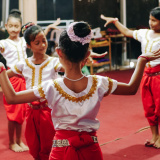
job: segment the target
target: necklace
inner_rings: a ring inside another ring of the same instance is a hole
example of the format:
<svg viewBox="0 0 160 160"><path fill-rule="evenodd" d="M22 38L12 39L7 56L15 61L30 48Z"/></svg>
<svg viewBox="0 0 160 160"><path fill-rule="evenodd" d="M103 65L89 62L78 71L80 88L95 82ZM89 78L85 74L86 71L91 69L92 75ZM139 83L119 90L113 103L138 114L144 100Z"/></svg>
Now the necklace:
<svg viewBox="0 0 160 160"><path fill-rule="evenodd" d="M64 77L65 78L71 81L78 81L85 77L85 75L82 75L82 77L78 79L71 79L67 77L66 76L65 74Z"/></svg>

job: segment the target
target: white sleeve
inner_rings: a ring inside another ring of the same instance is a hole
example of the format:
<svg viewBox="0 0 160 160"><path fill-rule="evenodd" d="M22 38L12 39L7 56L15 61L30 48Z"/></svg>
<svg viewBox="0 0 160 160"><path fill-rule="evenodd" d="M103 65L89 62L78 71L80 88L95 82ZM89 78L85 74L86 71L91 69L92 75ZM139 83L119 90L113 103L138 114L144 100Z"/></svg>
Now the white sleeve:
<svg viewBox="0 0 160 160"><path fill-rule="evenodd" d="M141 42L142 40L142 36L144 36L144 35L148 29L140 29L138 30L134 30L133 33L133 38L138 41Z"/></svg>
<svg viewBox="0 0 160 160"><path fill-rule="evenodd" d="M19 62L12 66L11 69L14 73L21 75L23 75L22 72L24 67L25 61L19 61Z"/></svg>
<svg viewBox="0 0 160 160"><path fill-rule="evenodd" d="M33 88L34 93L37 98L46 99L47 99L48 103L48 107L52 108L52 105L53 107L56 99L55 98L55 90L53 80L47 80L49 81L42 82L41 85L38 86Z"/></svg>
<svg viewBox="0 0 160 160"><path fill-rule="evenodd" d="M106 96L114 92L117 87L117 81L108 77L101 76L97 76L99 77L98 80L99 78L98 90L100 97L103 98L103 96Z"/></svg>
<svg viewBox="0 0 160 160"><path fill-rule="evenodd" d="M108 95L114 92L117 87L117 81L108 77L103 77L102 80L102 85L106 91L105 94L109 94Z"/></svg>

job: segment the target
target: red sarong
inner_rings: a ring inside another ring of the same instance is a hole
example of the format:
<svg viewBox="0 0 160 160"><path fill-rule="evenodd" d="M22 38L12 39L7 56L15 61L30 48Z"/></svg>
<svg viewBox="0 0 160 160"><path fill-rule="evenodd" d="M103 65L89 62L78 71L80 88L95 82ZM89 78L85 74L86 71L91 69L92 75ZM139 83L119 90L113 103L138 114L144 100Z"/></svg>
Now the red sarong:
<svg viewBox="0 0 160 160"><path fill-rule="evenodd" d="M52 147L52 143L55 132L51 118L51 109L47 107L42 108L38 109L33 109L29 106L27 107L26 116L26 126L25 135L30 154L36 159L47 160L49 159L49 155Z"/></svg>
<svg viewBox="0 0 160 160"><path fill-rule="evenodd" d="M61 139L67 139L69 142L70 146L64 147L52 147L52 151L51 151L49 160L102 160L102 153L100 147L98 143L94 143L93 138L92 140L91 136L96 136L96 133L94 132L88 133L90 132L78 132L74 131L60 130L61 131L56 131L56 134L54 138L56 140Z"/></svg>
<svg viewBox="0 0 160 160"><path fill-rule="evenodd" d="M160 65L157 66L152 68L145 68L144 74L141 83L141 93L142 99L145 115L150 125L153 126L158 125L158 124L160 120L160 75L156 75L154 74L160 72Z"/></svg>
<svg viewBox="0 0 160 160"><path fill-rule="evenodd" d="M22 124L24 122L26 109L27 105L26 103L24 104L9 104L7 103L4 95L3 96L3 100L7 116L8 120L13 121L15 121L19 123L20 124ZM15 77L10 78L10 81L15 91L18 92L24 90L26 90L26 86L25 79L23 77L19 76L15 76Z"/></svg>

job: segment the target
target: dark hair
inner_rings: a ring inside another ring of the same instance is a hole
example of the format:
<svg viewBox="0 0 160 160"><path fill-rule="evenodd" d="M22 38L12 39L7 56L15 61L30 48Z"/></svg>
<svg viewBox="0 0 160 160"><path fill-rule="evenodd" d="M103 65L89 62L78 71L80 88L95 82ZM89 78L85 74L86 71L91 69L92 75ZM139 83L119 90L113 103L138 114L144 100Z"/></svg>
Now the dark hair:
<svg viewBox="0 0 160 160"><path fill-rule="evenodd" d="M7 21L8 23L8 20L12 17L19 19L20 23L22 24L21 12L17 9L12 9L9 13L9 15Z"/></svg>
<svg viewBox="0 0 160 160"><path fill-rule="evenodd" d="M160 20L160 7L156 7L154 8L150 11L150 14L157 19Z"/></svg>
<svg viewBox="0 0 160 160"><path fill-rule="evenodd" d="M77 42L71 41L71 40L68 35L67 32L68 31L63 31L60 36L59 41L59 46L63 53L67 56L68 60L70 60L72 62L79 62L84 59L87 53L89 47L89 43L87 43L83 45L81 44L83 43ZM75 35L82 38L85 37L90 34L91 30L89 25L87 24L89 23L83 22L78 22L80 23L76 23L73 27L73 28Z"/></svg>
<svg viewBox="0 0 160 160"><path fill-rule="evenodd" d="M24 27L26 29L24 30L26 31L22 32L25 40L28 45L30 45L30 42L35 40L35 36L36 37L38 33L42 32L43 30L40 26L36 25L32 25L34 24L31 22L30 22L26 23L26 24L22 26L21 30L23 30Z"/></svg>

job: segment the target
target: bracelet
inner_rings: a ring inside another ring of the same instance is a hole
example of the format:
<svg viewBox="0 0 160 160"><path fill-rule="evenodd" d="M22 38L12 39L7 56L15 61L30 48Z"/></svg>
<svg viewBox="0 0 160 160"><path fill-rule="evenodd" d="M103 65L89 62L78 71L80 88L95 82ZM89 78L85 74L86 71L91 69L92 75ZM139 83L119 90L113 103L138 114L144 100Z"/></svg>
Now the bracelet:
<svg viewBox="0 0 160 160"><path fill-rule="evenodd" d="M140 58L141 57L146 59L148 63L150 60L148 57L142 56L137 57Z"/></svg>
<svg viewBox="0 0 160 160"><path fill-rule="evenodd" d="M1 68L0 74L5 70L7 69L3 66Z"/></svg>
<svg viewBox="0 0 160 160"><path fill-rule="evenodd" d="M113 22L112 22L114 25L117 20L118 22L118 18L115 18Z"/></svg>

